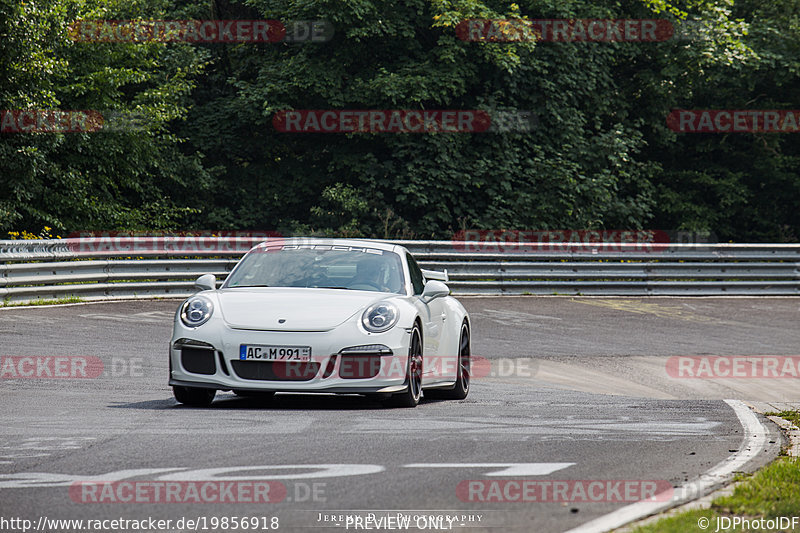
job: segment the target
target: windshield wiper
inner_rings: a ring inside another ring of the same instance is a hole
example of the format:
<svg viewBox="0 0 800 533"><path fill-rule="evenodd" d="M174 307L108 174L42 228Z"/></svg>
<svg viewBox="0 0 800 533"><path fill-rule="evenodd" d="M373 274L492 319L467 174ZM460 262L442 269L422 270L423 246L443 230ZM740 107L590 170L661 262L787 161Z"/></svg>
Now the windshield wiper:
<svg viewBox="0 0 800 533"><path fill-rule="evenodd" d="M345 290L349 289L349 287L339 286L319 286L314 288L333 289L345 289Z"/></svg>

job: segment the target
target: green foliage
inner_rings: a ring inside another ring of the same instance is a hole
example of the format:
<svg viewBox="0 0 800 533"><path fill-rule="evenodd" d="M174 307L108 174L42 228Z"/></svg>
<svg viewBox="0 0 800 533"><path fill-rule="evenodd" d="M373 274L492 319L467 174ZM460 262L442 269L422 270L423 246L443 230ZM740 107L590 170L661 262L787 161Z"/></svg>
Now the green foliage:
<svg viewBox="0 0 800 533"><path fill-rule="evenodd" d="M153 16L157 18L167 13L153 1L52 0L46 1L1 0L0 63L5 68L0 83L0 109L37 109L96 110L108 117L111 112L136 115L140 127L134 130L69 133L5 133L0 139L0 230L39 227L47 223L59 230L168 228L182 225L186 216L198 210L183 204L183 197L206 173L197 155L180 153L181 140L170 129L171 122L183 118L190 101L194 78L205 65L193 47L186 45L75 42L69 37L68 24L79 19L124 19Z"/></svg>
<svg viewBox="0 0 800 533"><path fill-rule="evenodd" d="M672 109L797 109L800 102L800 0L744 1L561 0L407 0L398 3L369 0L214 0L0 0L0 109L46 108L115 110L145 116L144 127L133 132L0 134L0 232L51 226L60 232L89 229L258 229L346 236L447 238L462 228L553 229L651 229L711 230L725 240L786 241L800 236L799 145L791 134L678 134L668 129L665 118ZM328 20L336 30L327 43L194 44L180 43L80 43L69 40L66 24L77 19L210 19ZM291 109L445 109L532 110L539 120L532 131L471 133L281 133L271 125L274 113ZM514 19L593 18L666 18L691 38L652 43L466 42L457 38L456 25L470 18Z"/></svg>

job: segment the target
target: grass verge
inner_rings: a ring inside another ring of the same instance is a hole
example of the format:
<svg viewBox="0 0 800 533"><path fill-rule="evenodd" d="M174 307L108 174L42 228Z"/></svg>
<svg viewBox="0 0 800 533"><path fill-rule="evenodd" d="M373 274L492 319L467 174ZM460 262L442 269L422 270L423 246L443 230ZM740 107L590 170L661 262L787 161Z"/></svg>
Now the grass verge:
<svg viewBox="0 0 800 533"><path fill-rule="evenodd" d="M5 301L0 304L0 307L16 307L31 306L52 305L76 303L79 303L83 301L80 297L64 297L66 298L52 299L41 299L24 302L9 302Z"/></svg>

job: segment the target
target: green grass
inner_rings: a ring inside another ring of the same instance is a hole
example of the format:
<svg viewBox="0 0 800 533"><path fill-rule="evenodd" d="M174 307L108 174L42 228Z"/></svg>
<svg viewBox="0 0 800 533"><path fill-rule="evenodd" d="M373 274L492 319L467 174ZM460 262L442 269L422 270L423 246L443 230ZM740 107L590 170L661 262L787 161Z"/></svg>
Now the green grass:
<svg viewBox="0 0 800 533"><path fill-rule="evenodd" d="M14 307L31 306L52 305L76 303L84 301L78 297L63 297L65 298L53 299L40 299L27 302L12 302L4 301L0 306L1 307Z"/></svg>
<svg viewBox="0 0 800 533"><path fill-rule="evenodd" d="M785 411L777 413L766 413L767 416L776 416L787 420L796 426L800 428L800 411Z"/></svg>
<svg viewBox="0 0 800 533"><path fill-rule="evenodd" d="M741 483L735 487L733 495L717 497L713 500L709 509L687 511L634 529L633 533L678 533L707 531L716 532L719 517L731 518L736 517L754 519L800 516L800 458L781 456L772 463L752 475L738 477ZM800 411L778 413L777 415L797 425L800 420ZM757 523L755 528L730 527L724 531L746 532L762 531ZM774 529L770 531L800 531L800 525L792 529L790 521L788 529ZM707 529L703 529L697 524L704 518L709 520Z"/></svg>

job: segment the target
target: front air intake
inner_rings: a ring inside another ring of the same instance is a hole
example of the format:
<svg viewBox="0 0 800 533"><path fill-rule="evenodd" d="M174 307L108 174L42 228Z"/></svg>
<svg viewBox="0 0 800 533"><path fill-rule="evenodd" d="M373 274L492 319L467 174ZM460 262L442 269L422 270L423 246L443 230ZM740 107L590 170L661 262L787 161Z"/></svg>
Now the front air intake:
<svg viewBox="0 0 800 533"><path fill-rule="evenodd" d="M187 372L198 374L211 375L216 373L216 367L214 357L215 351L201 348L195 348L184 345L181 349L181 364Z"/></svg>
<svg viewBox="0 0 800 533"><path fill-rule="evenodd" d="M236 375L243 379L266 381L308 381L314 378L320 370L320 364L316 362L265 362L251 361L231 360L230 363Z"/></svg>
<svg viewBox="0 0 800 533"><path fill-rule="evenodd" d="M358 355L341 355L339 370L339 377L343 379L365 379L377 377L381 367L381 357L368 354L360 354Z"/></svg>

